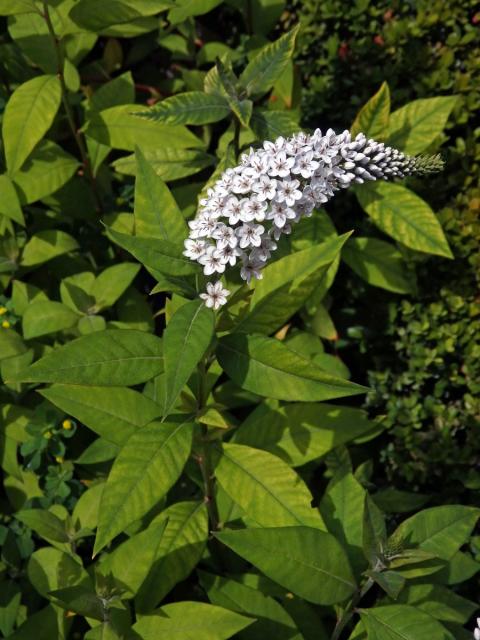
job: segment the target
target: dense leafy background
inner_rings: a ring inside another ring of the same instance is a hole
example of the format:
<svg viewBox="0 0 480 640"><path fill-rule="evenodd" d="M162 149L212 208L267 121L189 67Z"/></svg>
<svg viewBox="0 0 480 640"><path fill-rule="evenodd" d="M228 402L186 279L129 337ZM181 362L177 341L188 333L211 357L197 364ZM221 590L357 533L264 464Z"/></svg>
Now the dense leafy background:
<svg viewBox="0 0 480 640"><path fill-rule="evenodd" d="M478 108L478 14L468 1L440 2L313 2L189 0L0 0L0 91L2 146L0 181L0 455L4 478L0 530L0 633L10 638L167 638L218 640L229 638L460 640L471 637L480 565L477 536L479 473L479 239L478 130L472 116ZM200 304L196 294L203 278L181 252L187 225L206 186L250 144L315 126L362 131L412 154L443 150L447 168L439 177L358 187L302 222L282 245L253 292L231 277L232 302L218 315Z"/></svg>

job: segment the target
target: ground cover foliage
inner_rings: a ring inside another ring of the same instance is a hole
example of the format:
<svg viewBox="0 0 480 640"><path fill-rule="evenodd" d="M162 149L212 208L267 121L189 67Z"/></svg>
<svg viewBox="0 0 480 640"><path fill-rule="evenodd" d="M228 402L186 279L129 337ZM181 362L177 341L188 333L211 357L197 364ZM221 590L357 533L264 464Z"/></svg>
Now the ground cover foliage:
<svg viewBox="0 0 480 640"><path fill-rule="evenodd" d="M202 639L244 638L406 640L471 638L477 606L478 540L475 536L478 447L478 296L476 292L478 187L471 169L478 160L478 146L470 115L479 99L464 75L475 75L473 4L453 3L441 54L412 54L425 32L438 28L434 4L417 11L400 2L387 17L381 2L358 2L339 24L335 2L298 6L275 2L130 0L1 0L0 56L2 151L0 214L0 447L2 474L0 632L7 638ZM208 279L182 252L190 221L207 190L250 146L317 126L362 132L411 156L447 148L445 171L439 176L356 185L284 235L256 287L228 272L229 302L215 313L198 296ZM354 78L362 56L376 46L381 53L369 80ZM398 58L427 68L405 80ZM314 38L326 24L330 38Z"/></svg>

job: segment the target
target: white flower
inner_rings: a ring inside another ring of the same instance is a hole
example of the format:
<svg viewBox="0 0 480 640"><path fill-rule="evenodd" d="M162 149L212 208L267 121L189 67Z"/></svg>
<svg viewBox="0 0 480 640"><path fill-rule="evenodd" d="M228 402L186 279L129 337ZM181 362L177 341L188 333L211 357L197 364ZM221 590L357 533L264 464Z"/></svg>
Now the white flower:
<svg viewBox="0 0 480 640"><path fill-rule="evenodd" d="M221 273L225 272L225 263L222 259L222 257L218 249L211 245L207 249L206 253L201 256L198 260L199 263L204 266L204 275L211 275L216 272Z"/></svg>
<svg viewBox="0 0 480 640"><path fill-rule="evenodd" d="M261 175L257 181L252 184L252 190L257 193L257 198L259 201L272 200L275 198L277 181L278 180L270 178L266 175Z"/></svg>
<svg viewBox="0 0 480 640"><path fill-rule="evenodd" d="M265 141L262 148L243 153L240 166L227 169L213 187L207 190L207 196L200 200L199 211L195 219L189 222L189 237L185 242L184 255L200 263L206 275L224 272L227 265L234 267L239 257L242 261L241 277L248 282L253 278L262 278L261 270L277 247L276 243L282 235L291 233L293 224L310 215L316 206L322 205L334 196L336 192L353 184L372 180L401 178L408 175L429 173L441 169L442 163L438 156L418 158L406 156L397 150L359 134L353 139L347 130L338 135L330 128L324 135L318 128L312 135L301 132L287 139L280 137L273 142ZM208 294L201 294L207 305L217 308L226 302L227 291L218 283L209 283L209 287L218 287L222 293L213 300L207 287ZM480 625L474 639L480 640Z"/></svg>
<svg viewBox="0 0 480 640"><path fill-rule="evenodd" d="M232 248L236 247L237 243L237 238L235 234L235 230L223 223L219 223L216 228L212 233L212 237L217 241L217 245L219 249L221 249L227 246Z"/></svg>
<svg viewBox="0 0 480 640"><path fill-rule="evenodd" d="M279 182L277 190L276 199L279 203L285 202L287 206L291 207L295 205L296 201L302 199L302 192L297 188L300 186L300 182L295 179L293 180L284 180Z"/></svg>
<svg viewBox="0 0 480 640"><path fill-rule="evenodd" d="M184 242L185 250L183 253L186 257L196 260L205 253L206 248L207 244L205 241L197 239L186 239Z"/></svg>
<svg viewBox="0 0 480 640"><path fill-rule="evenodd" d="M295 163L295 158L291 157L287 157L286 153L284 151L280 151L271 157L270 162L269 175L273 177L276 176L284 178L289 176L292 168Z"/></svg>
<svg viewBox="0 0 480 640"><path fill-rule="evenodd" d="M205 301L205 305L210 308L217 309L227 303L227 297L231 291L223 288L222 284L219 281L215 283L209 282L206 284L207 293L200 294L200 297Z"/></svg>
<svg viewBox="0 0 480 640"><path fill-rule="evenodd" d="M262 239L261 237L265 230L262 225L258 225L251 223L244 223L241 227L237 229L237 236L239 239L239 244L240 248L244 249L250 246L259 247L261 244Z"/></svg>
<svg viewBox="0 0 480 640"><path fill-rule="evenodd" d="M263 278L263 275L260 270L261 267L258 263L246 261L242 266L240 274L242 279L246 280L248 285L253 277L258 280Z"/></svg>
<svg viewBox="0 0 480 640"><path fill-rule="evenodd" d="M267 208L267 204L261 201L254 196L246 201L243 207L242 212L242 217L243 221L248 222L255 220L262 222L265 218L265 212Z"/></svg>

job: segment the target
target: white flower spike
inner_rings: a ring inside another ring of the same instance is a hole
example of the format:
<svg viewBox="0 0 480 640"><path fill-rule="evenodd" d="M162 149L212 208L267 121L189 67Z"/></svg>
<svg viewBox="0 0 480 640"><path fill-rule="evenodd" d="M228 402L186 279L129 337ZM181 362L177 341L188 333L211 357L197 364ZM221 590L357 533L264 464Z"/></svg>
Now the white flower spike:
<svg viewBox="0 0 480 640"><path fill-rule="evenodd" d="M314 208L327 202L340 189L378 179L389 180L415 174L425 174L441 170L443 163L439 156L412 157L365 136L362 132L352 139L349 130L337 135L330 128L324 135L317 129L313 134L299 133L288 139L281 137L274 142L266 141L260 149L252 149L241 157L241 165L226 170L201 202L196 218L189 223L190 233L185 243L184 255L200 263L206 275L222 274L228 265L233 267L239 258L242 265L240 275L248 284L252 278L262 279L261 269L265 266L281 235L291 233L291 224L311 215ZM226 303L229 292L219 283L208 282L206 294L200 294L207 306L217 309ZM480 626L474 638L480 640Z"/></svg>

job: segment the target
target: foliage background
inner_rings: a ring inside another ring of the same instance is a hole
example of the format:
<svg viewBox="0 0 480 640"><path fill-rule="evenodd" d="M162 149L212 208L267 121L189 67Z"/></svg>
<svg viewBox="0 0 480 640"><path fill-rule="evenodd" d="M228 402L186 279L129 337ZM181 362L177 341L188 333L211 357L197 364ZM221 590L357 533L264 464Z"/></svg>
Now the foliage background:
<svg viewBox="0 0 480 640"><path fill-rule="evenodd" d="M396 627L395 607L415 606L415 611L400 609L402 620L412 614L418 640L422 623L428 638L468 637L478 597L478 538L472 535L480 486L479 403L479 129L474 117L479 105L479 16L473 2L366 2L291 2L140 2L77 0L2 0L0 58L3 163L0 178L0 320L2 493L0 631L11 638L51 637L130 638L131 617L160 605L175 620L194 618L214 633L205 638L245 637L328 638L345 606L302 592L303 584L287 587L225 535L225 546L208 536L207 512L202 503L202 442L196 442L182 477L149 509L123 529L98 562L91 559L101 492L124 437L162 415L163 381L156 371L138 382L119 377L117 384L135 386L135 400L100 385L84 391L38 376L36 385L20 374L27 366L80 336L91 337L106 329L136 329L149 337L160 334L193 291L175 274L158 272L127 238L158 235L148 211L178 211L177 221L194 215L198 195L216 167L220 170L232 162L236 147L306 128L350 128L362 106L376 94L381 135L388 136L387 79L393 112L413 100L445 97L430 110L433 123L421 151L442 150L447 166L442 174L406 184L434 210L444 229L405 243L405 229L396 235L364 213L361 195L345 192L296 232L279 252L280 259L355 229L340 258L319 258L315 282L280 324L260 331L275 336L328 372L370 387L369 393L315 406L329 429L328 407L341 407L342 437L325 446L326 435L311 429L311 448L302 453L287 443L272 449L261 439L261 426L310 424L300 404L266 403L235 380L235 363L222 365L230 380L213 366L210 375L215 391L199 422L212 440L231 439L222 429L240 426L218 467L218 517L229 523L259 521L258 509L236 499L225 454L240 455L239 444L275 453L282 465L269 478L275 491L288 461L306 484L331 533L346 548L357 579L367 567L359 549L370 545L357 513L378 513L365 496L366 490L385 514L389 534L405 519L402 546L394 535L381 553L386 569L362 602L364 623L346 628L341 638L383 638L374 617ZM230 95L226 120L191 121L173 110L150 120L131 115L179 93L221 90L213 71L217 57L239 74L266 45L301 23L295 46L286 47L281 74L255 95ZM447 529L439 559L414 556L408 569L389 566L396 552L405 553L405 540L429 552L434 547L417 536L424 520ZM353 241L364 236L389 245L380 264ZM200 396L195 374L175 406L185 413ZM156 616L149 631L147 615L136 635L148 639L161 631ZM129 574L121 566L133 551L140 569ZM266 506L263 526L292 524L273 517ZM235 309L218 328L229 329L236 320ZM376 544L382 536L379 516L373 516ZM188 444L179 440L177 455L189 458ZM191 601L222 607L200 612ZM294 510L306 517L302 500L296 497ZM406 219L415 215L415 201L406 210ZM341 558L343 553L333 546L330 555ZM29 82L31 93L16 93ZM55 589L81 590L52 594Z"/></svg>

